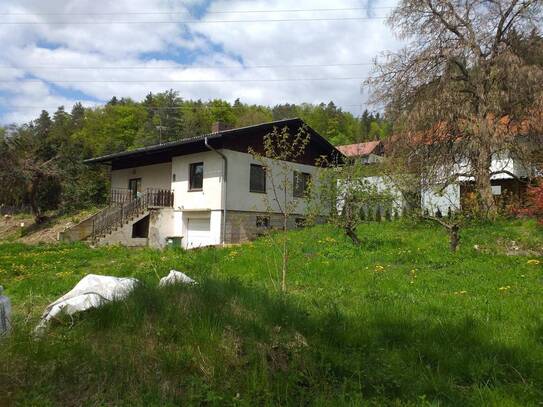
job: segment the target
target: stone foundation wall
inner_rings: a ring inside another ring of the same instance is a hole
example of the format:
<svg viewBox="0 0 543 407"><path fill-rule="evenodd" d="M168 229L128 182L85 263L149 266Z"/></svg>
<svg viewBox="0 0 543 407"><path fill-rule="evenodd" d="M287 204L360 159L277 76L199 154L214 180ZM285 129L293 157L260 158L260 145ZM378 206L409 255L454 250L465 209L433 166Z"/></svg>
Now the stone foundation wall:
<svg viewBox="0 0 543 407"><path fill-rule="evenodd" d="M280 214L272 214L256 212L228 211L226 223L226 243L230 244L241 243L256 239L258 237L264 235L267 231L275 229L282 229L283 225L283 216ZM302 220L305 218L301 215L291 215L288 220L288 230L299 227L297 220ZM260 220L269 219L268 226L263 225L257 226L257 218L260 218Z"/></svg>

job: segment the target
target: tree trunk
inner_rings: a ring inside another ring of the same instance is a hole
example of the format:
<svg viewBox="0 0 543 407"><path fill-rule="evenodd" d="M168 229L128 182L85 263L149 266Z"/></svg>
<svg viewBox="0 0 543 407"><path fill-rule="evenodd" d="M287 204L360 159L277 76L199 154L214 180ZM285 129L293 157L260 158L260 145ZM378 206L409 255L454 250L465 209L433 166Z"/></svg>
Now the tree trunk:
<svg viewBox="0 0 543 407"><path fill-rule="evenodd" d="M283 251L282 255L283 259L282 266L282 277L281 288L284 293L287 291L287 286L286 282L288 265L288 246L287 237L288 215L284 213L283 220Z"/></svg>
<svg viewBox="0 0 543 407"><path fill-rule="evenodd" d="M492 159L490 151L485 147L481 147L478 154L473 170L475 181L475 185L477 193L479 208L485 218L490 219L494 219L497 214L497 209L492 192L490 171L491 173L491 161Z"/></svg>
<svg viewBox="0 0 543 407"><path fill-rule="evenodd" d="M346 235L349 237L356 246L361 246L361 242L357 235L353 229L349 227L346 227L345 230Z"/></svg>
<svg viewBox="0 0 543 407"><path fill-rule="evenodd" d="M37 202L37 191L39 183L39 178L33 178L28 186L28 195L31 208L33 214L35 219L35 224L39 224L43 222L45 218L41 213L41 211Z"/></svg>
<svg viewBox="0 0 543 407"><path fill-rule="evenodd" d="M459 234L460 228L457 224L451 226L449 230L450 238L450 245L451 251L456 252L458 248L460 242L460 238Z"/></svg>

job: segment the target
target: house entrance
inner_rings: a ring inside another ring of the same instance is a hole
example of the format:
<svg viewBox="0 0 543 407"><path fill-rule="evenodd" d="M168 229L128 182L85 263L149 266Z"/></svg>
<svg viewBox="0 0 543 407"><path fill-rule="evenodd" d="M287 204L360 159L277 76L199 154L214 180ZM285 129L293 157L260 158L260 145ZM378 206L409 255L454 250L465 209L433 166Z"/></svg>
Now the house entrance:
<svg viewBox="0 0 543 407"><path fill-rule="evenodd" d="M142 179L140 178L136 178L134 179L130 179L129 182L128 188L131 192L131 197L134 199L141 195L142 189Z"/></svg>

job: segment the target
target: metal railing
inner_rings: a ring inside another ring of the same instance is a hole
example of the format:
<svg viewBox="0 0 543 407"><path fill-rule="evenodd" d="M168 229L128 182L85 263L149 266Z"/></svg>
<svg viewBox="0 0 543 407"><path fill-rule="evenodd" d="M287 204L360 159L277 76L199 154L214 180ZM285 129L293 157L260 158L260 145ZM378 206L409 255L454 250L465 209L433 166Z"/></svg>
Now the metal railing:
<svg viewBox="0 0 543 407"><path fill-rule="evenodd" d="M164 207L169 208L173 207L174 203L174 195L173 191L169 190L161 189L152 189L150 188L146 190L145 194L148 206L153 207Z"/></svg>
<svg viewBox="0 0 543 407"><path fill-rule="evenodd" d="M129 189L122 189L116 188L111 190L110 197L110 205L123 204L130 202L137 198L145 197L146 200L151 207L173 207L174 199L174 193L170 190L167 189L151 188L146 189L145 192L135 192Z"/></svg>
<svg viewBox="0 0 543 407"><path fill-rule="evenodd" d="M123 204L130 201L134 199L135 195L133 191L129 189L127 189L115 188L110 191L109 202L110 205L115 204Z"/></svg>
<svg viewBox="0 0 543 407"><path fill-rule="evenodd" d="M112 192L109 206L94 216L92 220L92 231L91 238L94 242L98 237L106 235L111 233L133 219L142 214L150 207L173 207L174 199L174 195L172 191L159 189L147 189L145 193L137 193L135 197L132 191L115 189Z"/></svg>

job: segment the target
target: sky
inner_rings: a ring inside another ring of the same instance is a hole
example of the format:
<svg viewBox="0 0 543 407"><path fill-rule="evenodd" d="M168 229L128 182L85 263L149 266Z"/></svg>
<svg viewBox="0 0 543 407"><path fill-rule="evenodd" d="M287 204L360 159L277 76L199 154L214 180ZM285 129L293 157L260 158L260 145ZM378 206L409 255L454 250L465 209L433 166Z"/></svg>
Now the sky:
<svg viewBox="0 0 543 407"><path fill-rule="evenodd" d="M220 99L273 106L284 103L326 103L330 101L357 115L367 107L368 90L362 86L363 79L370 75L372 61L383 52L396 50L402 45L383 19L391 12L396 0L235 0L13 0L3 0L0 4L0 124L23 123L35 118L44 109L53 112L62 104L68 111L78 100L86 106L102 105L114 96L142 100L147 93L175 89L183 99Z"/></svg>

